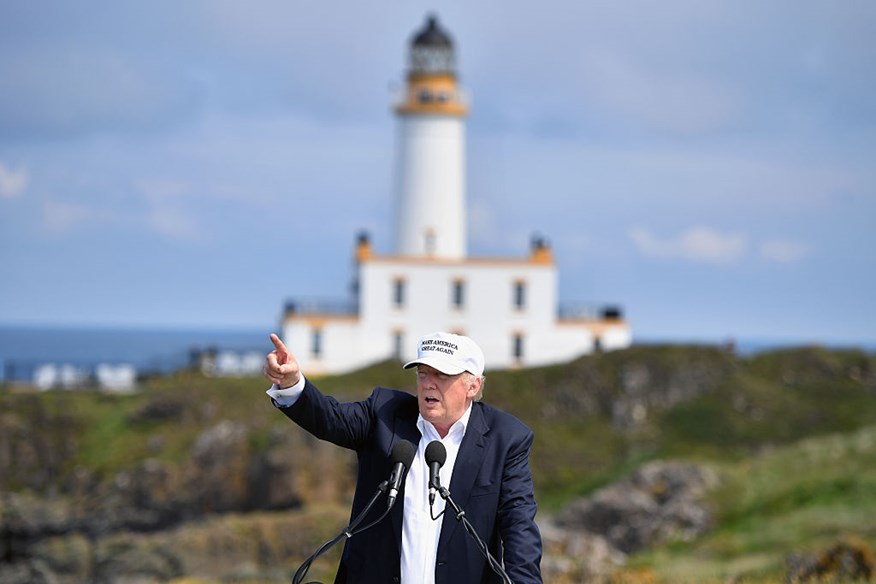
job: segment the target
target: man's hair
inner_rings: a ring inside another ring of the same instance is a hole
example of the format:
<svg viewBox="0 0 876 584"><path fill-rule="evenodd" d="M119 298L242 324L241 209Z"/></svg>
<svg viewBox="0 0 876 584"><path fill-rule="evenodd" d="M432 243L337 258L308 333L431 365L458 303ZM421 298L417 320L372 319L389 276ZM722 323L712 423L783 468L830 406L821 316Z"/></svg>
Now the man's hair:
<svg viewBox="0 0 876 584"><path fill-rule="evenodd" d="M483 390L485 383L485 375L478 376L470 372L466 371L462 374L464 377L465 383L469 384L473 384L476 380L480 380L480 385L478 393L474 396L474 401L481 401L483 394Z"/></svg>

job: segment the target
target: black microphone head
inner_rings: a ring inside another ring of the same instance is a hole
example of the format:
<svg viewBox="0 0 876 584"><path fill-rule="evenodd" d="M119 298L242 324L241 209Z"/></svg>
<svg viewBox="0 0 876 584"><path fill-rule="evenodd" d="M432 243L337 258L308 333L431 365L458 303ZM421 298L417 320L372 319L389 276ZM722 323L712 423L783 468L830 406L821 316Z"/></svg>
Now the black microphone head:
<svg viewBox="0 0 876 584"><path fill-rule="evenodd" d="M416 448L409 440L400 440L393 445L391 453L391 459L393 466L397 463L402 463L405 469L409 468L415 456Z"/></svg>
<svg viewBox="0 0 876 584"><path fill-rule="evenodd" d="M447 454L445 447L439 440L434 440L428 444L425 450L425 462L429 465L436 462L440 468L445 463Z"/></svg>

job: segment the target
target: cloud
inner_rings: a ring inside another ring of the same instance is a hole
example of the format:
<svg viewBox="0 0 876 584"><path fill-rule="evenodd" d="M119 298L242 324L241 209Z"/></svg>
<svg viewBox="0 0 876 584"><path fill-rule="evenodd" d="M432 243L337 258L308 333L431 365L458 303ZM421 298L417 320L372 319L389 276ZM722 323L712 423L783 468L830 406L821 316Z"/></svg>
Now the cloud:
<svg viewBox="0 0 876 584"><path fill-rule="evenodd" d="M191 214L176 206L164 205L156 205L149 213L146 219L149 226L157 232L173 239L183 241L197 242L203 240L203 230L198 227Z"/></svg>
<svg viewBox="0 0 876 584"><path fill-rule="evenodd" d="M693 227L673 238L667 239L660 239L650 233L647 229L639 228L634 228L629 231L629 236L639 251L648 256L670 259L677 259L702 263L715 264L727 264L732 263L741 258L746 251L748 244L746 236L739 234L723 234L706 227Z"/></svg>
<svg viewBox="0 0 876 584"><path fill-rule="evenodd" d="M51 233L66 233L80 225L100 218L102 215L93 209L83 205L50 199L44 202L42 207L43 215L43 225L46 230Z"/></svg>
<svg viewBox="0 0 876 584"><path fill-rule="evenodd" d="M0 199L9 198L14 198L22 195L27 188L29 183L29 174L26 168L15 170L8 167L0 161Z"/></svg>
<svg viewBox="0 0 876 584"><path fill-rule="evenodd" d="M782 263L792 263L800 261L809 255L809 246L803 243L799 242L784 240L770 240L760 244L759 249L761 257L767 260Z"/></svg>
<svg viewBox="0 0 876 584"><path fill-rule="evenodd" d="M207 228L198 221L198 190L190 183L184 180L162 179L143 179L135 181L135 187L144 194L148 207L144 217L147 227L165 237L182 242L202 243L206 241Z"/></svg>

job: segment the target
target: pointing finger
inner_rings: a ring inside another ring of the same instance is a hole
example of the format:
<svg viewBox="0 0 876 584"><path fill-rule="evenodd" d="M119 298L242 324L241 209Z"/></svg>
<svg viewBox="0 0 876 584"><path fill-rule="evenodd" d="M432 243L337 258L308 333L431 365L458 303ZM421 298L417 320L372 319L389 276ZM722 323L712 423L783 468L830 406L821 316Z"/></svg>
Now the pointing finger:
<svg viewBox="0 0 876 584"><path fill-rule="evenodd" d="M287 349L281 339L276 334L272 333L270 336L271 341L275 347L279 363L284 363L287 361L289 353Z"/></svg>

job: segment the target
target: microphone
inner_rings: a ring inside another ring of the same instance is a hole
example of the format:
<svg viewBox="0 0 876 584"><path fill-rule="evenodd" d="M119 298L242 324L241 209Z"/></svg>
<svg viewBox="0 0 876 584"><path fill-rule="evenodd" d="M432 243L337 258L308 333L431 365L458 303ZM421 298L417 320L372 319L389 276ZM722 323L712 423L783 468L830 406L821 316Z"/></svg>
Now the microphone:
<svg viewBox="0 0 876 584"><path fill-rule="evenodd" d="M389 482L389 492L387 502L387 509L391 508L395 502L400 488L405 478L406 472L414 458L416 451L415 447L409 440L400 440L394 444L391 453L391 459L393 466L392 473Z"/></svg>
<svg viewBox="0 0 876 584"><path fill-rule="evenodd" d="M447 454L446 450L443 444L439 440L434 440L427 445L425 452L425 460L429 469L429 499L430 507L434 502L436 493L440 488L440 482L439 471L445 462Z"/></svg>
<svg viewBox="0 0 876 584"><path fill-rule="evenodd" d="M391 453L391 459L393 467L390 479L382 481L378 486L378 490L364 508L335 538L325 543L300 566L293 577L293 584L300 584L308 572L313 561L344 538L349 539L379 523L389 512L396 499L398 491L403 483L406 471L415 456L416 448L412 443L406 440L401 440L394 444ZM359 528L360 523L364 520L380 496L386 492L389 486L389 491L387 509L375 520L364 527Z"/></svg>

